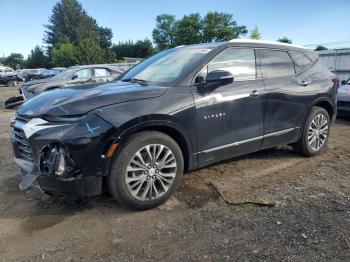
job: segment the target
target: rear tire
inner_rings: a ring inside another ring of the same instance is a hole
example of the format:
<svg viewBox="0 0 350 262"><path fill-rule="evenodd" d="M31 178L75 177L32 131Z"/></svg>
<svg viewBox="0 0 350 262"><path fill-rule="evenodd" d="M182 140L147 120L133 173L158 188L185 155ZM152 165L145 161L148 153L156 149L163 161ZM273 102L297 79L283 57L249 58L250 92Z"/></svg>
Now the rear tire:
<svg viewBox="0 0 350 262"><path fill-rule="evenodd" d="M155 207L166 201L175 191L180 183L183 174L184 164L182 152L178 144L170 137L163 133L155 131L146 131L132 135L125 143L121 144L112 160L111 166L107 178L107 183L109 191L114 198L124 207L141 210L150 209Z"/></svg>
<svg viewBox="0 0 350 262"><path fill-rule="evenodd" d="M296 152L309 157L314 156L321 153L325 150L328 140L331 121L328 112L323 108L315 106L312 109L309 115L303 128L301 136L298 142L292 145Z"/></svg>

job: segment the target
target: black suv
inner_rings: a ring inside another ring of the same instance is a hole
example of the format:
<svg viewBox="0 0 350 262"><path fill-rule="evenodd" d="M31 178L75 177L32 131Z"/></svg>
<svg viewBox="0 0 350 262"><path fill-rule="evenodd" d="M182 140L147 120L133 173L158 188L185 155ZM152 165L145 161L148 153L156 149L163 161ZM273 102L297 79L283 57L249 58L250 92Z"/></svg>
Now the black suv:
<svg viewBox="0 0 350 262"><path fill-rule="evenodd" d="M153 208L168 199L180 183L183 172L193 170L226 159L283 144L292 144L297 151L307 156L314 156L325 149L331 124L336 112L336 94L339 80L321 65L317 54L309 50L296 46L272 42L241 40L227 42L182 46L161 52L141 63L129 71L118 81L95 86L67 88L45 92L22 105L12 122L12 137L15 159L20 168L23 179L19 187L23 189L33 185L50 194L61 194L96 195L101 193L104 180L114 198L121 204L138 209Z"/></svg>

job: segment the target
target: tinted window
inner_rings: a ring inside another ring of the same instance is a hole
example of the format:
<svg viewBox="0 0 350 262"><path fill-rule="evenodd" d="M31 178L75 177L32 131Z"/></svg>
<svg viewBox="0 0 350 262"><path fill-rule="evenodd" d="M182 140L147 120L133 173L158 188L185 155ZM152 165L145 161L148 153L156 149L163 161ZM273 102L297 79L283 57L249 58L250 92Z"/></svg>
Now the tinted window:
<svg viewBox="0 0 350 262"><path fill-rule="evenodd" d="M240 80L255 79L256 75L255 56L254 49L240 48L231 48L225 50L213 59L208 65L208 72L216 70L223 70L231 72L233 75L235 80Z"/></svg>
<svg viewBox="0 0 350 262"><path fill-rule="evenodd" d="M286 76L295 74L294 64L289 55L287 52L274 50L260 50L262 67L264 77Z"/></svg>
<svg viewBox="0 0 350 262"><path fill-rule="evenodd" d="M77 77L80 78L86 78L91 77L92 73L91 75L91 69L89 68L85 68L87 69L82 69L76 72L75 71L75 75L79 76Z"/></svg>
<svg viewBox="0 0 350 262"><path fill-rule="evenodd" d="M95 68L95 77L101 77L110 76L111 74L110 70L109 70L105 68Z"/></svg>
<svg viewBox="0 0 350 262"><path fill-rule="evenodd" d="M291 51L290 54L293 60L294 60L295 68L296 72L300 72L301 71L308 66L311 62L303 53L295 52Z"/></svg>

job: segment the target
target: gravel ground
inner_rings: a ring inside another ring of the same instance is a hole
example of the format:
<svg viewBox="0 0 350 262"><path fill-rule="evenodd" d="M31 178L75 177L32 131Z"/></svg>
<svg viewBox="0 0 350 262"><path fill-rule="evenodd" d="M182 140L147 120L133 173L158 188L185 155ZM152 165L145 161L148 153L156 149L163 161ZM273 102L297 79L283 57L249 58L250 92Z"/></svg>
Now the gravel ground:
<svg viewBox="0 0 350 262"><path fill-rule="evenodd" d="M295 154L289 147L284 146L248 155L205 168L185 175L181 186L173 198L159 208L143 212L133 212L123 209L108 195L83 199L56 199L46 198L34 190L22 192L18 189L19 176L13 160L9 138L9 118L14 115L15 110L4 110L3 105L4 100L17 93L15 88L0 87L0 261L170 261L350 261L350 120L338 119L332 129L327 150L322 155L312 158L305 158Z"/></svg>

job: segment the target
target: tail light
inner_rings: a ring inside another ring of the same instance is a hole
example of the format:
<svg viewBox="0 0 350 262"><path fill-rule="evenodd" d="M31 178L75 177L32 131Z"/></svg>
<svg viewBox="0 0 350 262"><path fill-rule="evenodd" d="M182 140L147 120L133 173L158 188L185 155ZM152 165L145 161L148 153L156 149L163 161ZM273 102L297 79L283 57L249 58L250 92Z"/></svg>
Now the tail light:
<svg viewBox="0 0 350 262"><path fill-rule="evenodd" d="M338 89L340 85L340 82L338 77L334 77L330 80L333 82L333 88L334 88Z"/></svg>

